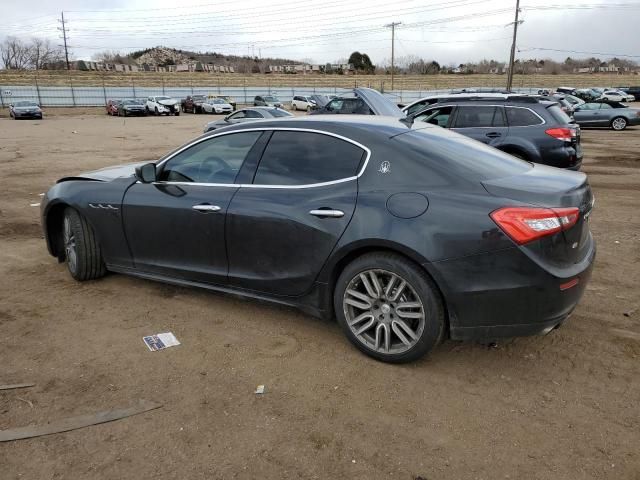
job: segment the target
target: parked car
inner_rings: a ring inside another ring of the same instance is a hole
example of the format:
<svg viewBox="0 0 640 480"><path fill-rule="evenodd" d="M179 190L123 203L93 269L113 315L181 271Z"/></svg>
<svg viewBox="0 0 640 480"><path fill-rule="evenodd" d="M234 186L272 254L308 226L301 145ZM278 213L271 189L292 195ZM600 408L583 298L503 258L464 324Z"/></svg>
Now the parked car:
<svg viewBox="0 0 640 480"><path fill-rule="evenodd" d="M273 107L250 107L236 111L222 119L207 123L204 127L204 133L224 127L239 123L242 123L259 120L280 118L285 117L292 117L292 114L284 110Z"/></svg>
<svg viewBox="0 0 640 480"><path fill-rule="evenodd" d="M166 114L168 115L172 114L176 116L180 116L180 102L177 100L167 96L151 96L147 98L146 105L146 112L158 115Z"/></svg>
<svg viewBox="0 0 640 480"><path fill-rule="evenodd" d="M576 88L572 87L557 87L556 90L557 93L575 95Z"/></svg>
<svg viewBox="0 0 640 480"><path fill-rule="evenodd" d="M30 118L35 119L43 119L43 113L38 103L31 101L19 101L9 105L9 111L10 117L15 120L20 119Z"/></svg>
<svg viewBox="0 0 640 480"><path fill-rule="evenodd" d="M201 108L203 113L207 113L224 114L233 112L233 107L220 98L212 98L207 100L201 104Z"/></svg>
<svg viewBox="0 0 640 480"><path fill-rule="evenodd" d="M557 102L548 100L541 100L525 95L504 95L488 97L481 95L474 98L463 95L457 100L451 98L445 102L438 102L412 116L415 121L421 121L438 125L450 129L525 160L557 167L576 170L580 168L583 155L580 143L580 130L562 110Z"/></svg>
<svg viewBox="0 0 640 480"><path fill-rule="evenodd" d="M226 104L227 103L232 106L233 111L235 111L237 107L237 104L235 98L230 96L211 94L209 94L206 98L211 99L218 98L224 100Z"/></svg>
<svg viewBox="0 0 640 480"><path fill-rule="evenodd" d="M309 96L310 99L315 103L311 105L311 110L315 110L323 108L323 107L333 98L327 95L314 94Z"/></svg>
<svg viewBox="0 0 640 480"><path fill-rule="evenodd" d="M503 99L505 95L510 95L513 93L502 91L495 91L497 90L479 92L474 89L464 89L460 90L455 90L450 93L427 96L402 107L402 111L407 115L411 115L422 110L427 106L439 103L451 101L458 101L466 99L472 100L481 98L488 99Z"/></svg>
<svg viewBox="0 0 640 480"><path fill-rule="evenodd" d="M190 95L181 101L181 108L184 113L190 112L195 114L202 113L201 105L207 100L207 95Z"/></svg>
<svg viewBox="0 0 640 480"><path fill-rule="evenodd" d="M598 100L601 100L605 102L611 101L616 102L631 102L635 100L635 98L633 95L629 95L622 91L610 89L611 90L604 90Z"/></svg>
<svg viewBox="0 0 640 480"><path fill-rule="evenodd" d="M350 114L390 116L402 119L405 115L392 100L375 90L368 88L356 88L351 93L335 97L328 102L323 107L311 111L311 115L322 114Z"/></svg>
<svg viewBox="0 0 640 480"><path fill-rule="evenodd" d="M321 317L335 317L350 341L363 352L383 362L405 362L417 359L435 347L445 336L461 340L544 334L563 324L587 288L595 255L595 244L588 227L594 199L586 175L527 163L451 131L416 122L411 127L394 117L307 116L236 125L196 138L156 162L113 167L61 179L44 196L41 203L42 222L49 253L66 264L71 276L79 281L96 279L112 271L175 284L228 292L294 306Z"/></svg>
<svg viewBox="0 0 640 480"><path fill-rule="evenodd" d="M640 125L640 109L630 108L618 102L590 102L576 107L573 115L576 123L583 127L607 127L619 131L623 130L628 126Z"/></svg>
<svg viewBox="0 0 640 480"><path fill-rule="evenodd" d="M634 97L634 100L626 100L629 101L635 101L639 99L640 99L640 86L629 86L627 87L618 87L615 89L622 91L628 95Z"/></svg>
<svg viewBox="0 0 640 480"><path fill-rule="evenodd" d="M586 102L594 101L600 97L599 93L587 88L588 89L576 89L574 93L572 94L580 98Z"/></svg>
<svg viewBox="0 0 640 480"><path fill-rule="evenodd" d="M547 97L542 97L540 98L552 99L558 102L562 110L570 117L573 115L574 109L574 104L567 99L565 95L557 93L555 93Z"/></svg>
<svg viewBox="0 0 640 480"><path fill-rule="evenodd" d="M586 103L585 101L573 95L569 94L559 94L557 95L562 95L567 102L571 103L573 107Z"/></svg>
<svg viewBox="0 0 640 480"><path fill-rule="evenodd" d="M115 116L118 115L118 104L121 100L117 100L111 99L107 101L106 106L105 105L107 115Z"/></svg>
<svg viewBox="0 0 640 480"><path fill-rule="evenodd" d="M302 110L311 111L316 105L315 100L310 96L295 95L292 99L291 105L291 109L295 111L296 110Z"/></svg>
<svg viewBox="0 0 640 480"><path fill-rule="evenodd" d="M254 106L265 106L283 108L284 106L280 100L276 97L272 95L258 95L260 96L255 96L254 101Z"/></svg>
<svg viewBox="0 0 640 480"><path fill-rule="evenodd" d="M119 102L117 106L117 114L120 116L145 116L146 114L145 102L141 100L135 99L126 99Z"/></svg>

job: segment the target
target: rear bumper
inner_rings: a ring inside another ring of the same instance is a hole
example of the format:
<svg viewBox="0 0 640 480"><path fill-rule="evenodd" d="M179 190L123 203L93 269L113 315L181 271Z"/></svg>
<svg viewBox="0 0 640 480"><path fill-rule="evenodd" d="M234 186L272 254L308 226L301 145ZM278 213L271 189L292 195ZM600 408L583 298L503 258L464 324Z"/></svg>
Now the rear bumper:
<svg viewBox="0 0 640 480"><path fill-rule="evenodd" d="M451 338L459 340L482 340L498 338L541 334L563 323L579 302L590 279L596 251L594 243L585 259L574 265L559 277L541 267L517 247L453 260L447 260L424 265L439 285L444 296L449 316ZM580 279L578 284L566 290L561 290L561 285L575 278Z"/></svg>

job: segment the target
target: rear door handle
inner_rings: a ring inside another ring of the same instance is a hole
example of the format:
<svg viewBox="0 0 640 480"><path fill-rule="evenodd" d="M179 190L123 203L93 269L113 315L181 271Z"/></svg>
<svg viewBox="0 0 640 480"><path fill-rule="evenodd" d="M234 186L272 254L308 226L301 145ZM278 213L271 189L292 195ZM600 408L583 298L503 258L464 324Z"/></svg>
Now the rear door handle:
<svg viewBox="0 0 640 480"><path fill-rule="evenodd" d="M498 132L491 132L486 134L486 137L491 138L497 138L502 136L502 134Z"/></svg>
<svg viewBox="0 0 640 480"><path fill-rule="evenodd" d="M325 209L317 209L309 211L309 214L319 217L339 218L344 216L344 212L339 210Z"/></svg>
<svg viewBox="0 0 640 480"><path fill-rule="evenodd" d="M216 212L221 210L221 207L213 205L205 204L199 204L197 205L191 206L194 210L205 213L212 212Z"/></svg>

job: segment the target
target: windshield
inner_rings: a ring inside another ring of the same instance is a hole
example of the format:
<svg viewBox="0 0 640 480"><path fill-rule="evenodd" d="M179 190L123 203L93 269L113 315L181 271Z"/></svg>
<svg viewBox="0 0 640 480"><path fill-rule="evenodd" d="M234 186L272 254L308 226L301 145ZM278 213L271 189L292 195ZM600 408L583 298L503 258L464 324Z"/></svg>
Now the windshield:
<svg viewBox="0 0 640 480"><path fill-rule="evenodd" d="M270 102L276 102L279 100L276 97L272 96L268 96L264 97L265 101Z"/></svg>
<svg viewBox="0 0 640 480"><path fill-rule="evenodd" d="M268 112L274 117L281 117L294 116L291 114L283 110L277 109L268 110L270 111Z"/></svg>
<svg viewBox="0 0 640 480"><path fill-rule="evenodd" d="M124 100L122 103L122 104L127 105L142 105L142 101L138 100Z"/></svg>
<svg viewBox="0 0 640 480"><path fill-rule="evenodd" d="M223 104L225 103L224 100L217 98L215 99L213 99L211 103L216 104Z"/></svg>
<svg viewBox="0 0 640 480"><path fill-rule="evenodd" d="M37 103L29 101L19 101L14 104L15 107L36 107L38 106Z"/></svg>
<svg viewBox="0 0 640 480"><path fill-rule="evenodd" d="M163 96L158 96L160 97L155 97L156 99L156 101L167 100L171 99L169 98L171 97Z"/></svg>
<svg viewBox="0 0 640 480"><path fill-rule="evenodd" d="M193 97L192 95L192 100L196 101L205 100L206 100L207 97L204 95L194 95Z"/></svg>

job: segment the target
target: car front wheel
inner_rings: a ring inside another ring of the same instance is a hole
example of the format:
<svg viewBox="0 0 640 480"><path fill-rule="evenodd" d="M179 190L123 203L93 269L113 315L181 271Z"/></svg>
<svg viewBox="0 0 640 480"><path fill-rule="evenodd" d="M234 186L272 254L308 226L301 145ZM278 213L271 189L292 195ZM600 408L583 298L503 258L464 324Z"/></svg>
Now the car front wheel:
<svg viewBox="0 0 640 480"><path fill-rule="evenodd" d="M363 255L355 260L345 268L338 279L334 293L334 306L337 319L349 340L359 349L368 355L379 360L392 363L401 363L416 360L434 348L442 339L444 332L444 308L437 288L428 275L412 262L397 254L380 252Z"/></svg>
<svg viewBox="0 0 640 480"><path fill-rule="evenodd" d="M65 257L68 269L73 278L80 281L95 279L105 275L106 269L95 233L84 217L78 213L75 209L67 208L64 215L62 233Z"/></svg>
<svg viewBox="0 0 640 480"><path fill-rule="evenodd" d="M611 127L612 129L617 131L621 131L625 129L627 125L627 121L625 118L621 117L615 117L611 122Z"/></svg>

